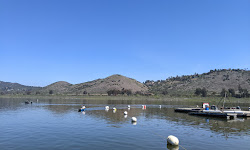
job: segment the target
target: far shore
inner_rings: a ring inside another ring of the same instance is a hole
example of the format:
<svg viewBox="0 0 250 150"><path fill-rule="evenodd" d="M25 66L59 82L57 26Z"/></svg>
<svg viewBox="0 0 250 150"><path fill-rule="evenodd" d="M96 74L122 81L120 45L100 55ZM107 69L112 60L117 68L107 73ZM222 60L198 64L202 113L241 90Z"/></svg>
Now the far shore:
<svg viewBox="0 0 250 150"><path fill-rule="evenodd" d="M83 100L83 99L88 100L136 100L155 101L174 101L193 102L218 102L223 98L219 97L174 97L160 95L148 96L139 96L135 95L131 96L95 96L71 95L0 95L0 98L4 98L9 99L7 98L20 99L68 99L68 100L72 99L76 99ZM250 103L250 98L240 98L228 97L230 98L226 99L227 102L238 103Z"/></svg>

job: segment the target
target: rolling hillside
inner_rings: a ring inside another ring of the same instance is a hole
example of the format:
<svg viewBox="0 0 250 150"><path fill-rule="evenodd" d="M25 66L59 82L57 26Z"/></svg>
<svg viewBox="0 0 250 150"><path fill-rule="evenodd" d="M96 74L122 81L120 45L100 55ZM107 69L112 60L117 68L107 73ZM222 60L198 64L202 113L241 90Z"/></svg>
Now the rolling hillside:
<svg viewBox="0 0 250 150"><path fill-rule="evenodd" d="M107 94L107 91L112 90L120 90L124 89L131 90L133 94L134 93L138 91L144 93L148 91L148 90L147 86L133 79L120 75L113 75L103 79L99 79L88 82L73 85L66 82L57 82L52 84L45 87L41 90L41 93L48 93L51 89L53 92L53 94L75 94L80 95L84 93L95 94Z"/></svg>
<svg viewBox="0 0 250 150"><path fill-rule="evenodd" d="M183 94L193 94L196 88L205 88L208 92L208 94L219 94L223 88L227 89L231 88L237 91L239 86L243 88L244 89L250 90L250 71L237 69L233 69L225 70L227 69L224 69L220 70L212 70L208 73L198 74L183 76L172 77L165 80L152 81L148 80L145 83L149 88L151 92L156 93L161 93L165 91L170 94L174 94L178 95Z"/></svg>
<svg viewBox="0 0 250 150"><path fill-rule="evenodd" d="M10 93L24 94L28 92L35 91L40 89L40 87L28 86L23 85L16 83L6 82L0 81L0 90L1 94L12 94Z"/></svg>
<svg viewBox="0 0 250 150"><path fill-rule="evenodd" d="M0 90L1 94L39 94L43 95L56 94L81 95L86 94L107 94L108 91L113 90L126 91L130 91L133 93L143 93L166 94L178 96L179 95L193 95L197 87L198 88L205 88L208 95L219 95L223 88L227 89L233 89L237 95L239 87L248 92L249 94L250 88L250 70L234 69L221 69L219 70L210 70L210 72L201 74L187 75L172 77L165 80L160 80L156 81L148 80L143 84L133 79L120 75L113 75L103 79L99 79L83 83L77 84L71 84L67 82L63 81L56 82L45 87L41 87L25 86L17 83L13 83L0 81Z"/></svg>

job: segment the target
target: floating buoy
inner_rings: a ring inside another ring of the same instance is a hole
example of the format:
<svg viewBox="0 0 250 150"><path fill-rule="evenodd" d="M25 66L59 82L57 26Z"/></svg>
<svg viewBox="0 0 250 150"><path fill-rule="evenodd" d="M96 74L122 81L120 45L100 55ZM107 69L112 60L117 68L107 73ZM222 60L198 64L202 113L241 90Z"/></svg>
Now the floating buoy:
<svg viewBox="0 0 250 150"><path fill-rule="evenodd" d="M175 145L175 146L179 145L179 141L178 138L172 135L171 135L167 137L167 143L171 145Z"/></svg>
<svg viewBox="0 0 250 150"><path fill-rule="evenodd" d="M80 108L78 111L79 112L81 112L85 110L85 109Z"/></svg>
<svg viewBox="0 0 250 150"><path fill-rule="evenodd" d="M130 105L128 105L128 108L130 108Z"/></svg>
<svg viewBox="0 0 250 150"><path fill-rule="evenodd" d="M142 109L146 109L146 105L142 105Z"/></svg>
<svg viewBox="0 0 250 150"><path fill-rule="evenodd" d="M116 113L116 109L113 109L113 113Z"/></svg>
<svg viewBox="0 0 250 150"><path fill-rule="evenodd" d="M127 118L128 115L124 115L124 118Z"/></svg>
<svg viewBox="0 0 250 150"><path fill-rule="evenodd" d="M109 106L105 106L105 109L108 110L109 108Z"/></svg>
<svg viewBox="0 0 250 150"><path fill-rule="evenodd" d="M113 110L117 110L114 106Z"/></svg>
<svg viewBox="0 0 250 150"><path fill-rule="evenodd" d="M124 115L127 115L129 113L126 111L124 111Z"/></svg>
<svg viewBox="0 0 250 150"><path fill-rule="evenodd" d="M159 108L161 108L161 105L159 105Z"/></svg>
<svg viewBox="0 0 250 150"><path fill-rule="evenodd" d="M84 111L86 107L83 105L82 108L79 109L78 112Z"/></svg>
<svg viewBox="0 0 250 150"><path fill-rule="evenodd" d="M137 118L136 117L132 117L131 120L133 122L137 122Z"/></svg>

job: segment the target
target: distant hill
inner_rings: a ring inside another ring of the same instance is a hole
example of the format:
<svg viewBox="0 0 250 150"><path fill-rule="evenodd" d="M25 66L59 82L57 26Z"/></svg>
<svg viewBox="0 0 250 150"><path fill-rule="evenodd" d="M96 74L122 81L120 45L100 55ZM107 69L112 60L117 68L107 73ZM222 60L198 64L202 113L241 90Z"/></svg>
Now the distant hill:
<svg viewBox="0 0 250 150"><path fill-rule="evenodd" d="M107 91L112 90L120 90L124 89L133 91L131 93L140 92L144 93L148 91L148 87L145 85L133 79L120 75L113 75L103 79L99 79L88 82L73 85L66 82L57 82L47 86L41 89L41 93L47 93L51 90L52 90L54 94L76 94L80 95L84 93L95 94L107 94Z"/></svg>
<svg viewBox="0 0 250 150"><path fill-rule="evenodd" d="M50 94L61 94L66 93L70 90L68 89L73 85L69 83L64 81L59 81L57 82L56 82L40 89L39 92L42 94L47 94L51 91L53 92Z"/></svg>
<svg viewBox="0 0 250 150"><path fill-rule="evenodd" d="M54 94L83 95L81 94L106 94L111 91L129 91L133 93L147 94L151 93L158 94L167 94L176 96L183 95L194 95L195 90L198 88L205 88L208 95L219 95L223 88L227 90L232 88L236 94L239 93L239 86L248 96L250 92L250 70L234 69L222 69L214 70L210 70L210 72L201 74L187 75L172 77L165 80L156 80L158 81L147 80L144 84L139 82L134 79L129 78L121 75L116 74L103 79L99 79L83 83L77 84L71 84L67 82L63 81L56 82L45 87L41 87L25 86L17 83L13 83L0 81L0 94L37 94L48 95L49 93Z"/></svg>
<svg viewBox="0 0 250 150"><path fill-rule="evenodd" d="M35 91L40 89L41 87L28 86L22 85L18 83L5 82L1 81L0 82L0 90L1 94L9 94L13 93L20 94L26 94L24 93Z"/></svg>
<svg viewBox="0 0 250 150"><path fill-rule="evenodd" d="M217 95L221 92L224 87L227 91L227 89L231 88L237 91L239 86L243 88L244 89L250 90L250 71L246 70L236 69L222 69L218 70L211 70L207 73L190 75L171 77L165 80L152 81L148 80L145 83L149 88L150 91L154 93L163 93L165 92L169 94L180 95L193 94L197 87L198 88L205 88L208 92L208 94L217 94Z"/></svg>

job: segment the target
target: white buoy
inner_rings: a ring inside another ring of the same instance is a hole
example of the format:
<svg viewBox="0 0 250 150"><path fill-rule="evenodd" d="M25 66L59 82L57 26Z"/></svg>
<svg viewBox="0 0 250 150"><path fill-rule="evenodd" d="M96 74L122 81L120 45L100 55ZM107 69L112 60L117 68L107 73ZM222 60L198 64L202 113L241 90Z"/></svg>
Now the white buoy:
<svg viewBox="0 0 250 150"><path fill-rule="evenodd" d="M113 109L113 113L116 113L116 109Z"/></svg>
<svg viewBox="0 0 250 150"><path fill-rule="evenodd" d="M112 109L116 111L117 110L115 107Z"/></svg>
<svg viewBox="0 0 250 150"><path fill-rule="evenodd" d="M124 115L127 115L129 113L126 111L124 111Z"/></svg>
<svg viewBox="0 0 250 150"><path fill-rule="evenodd" d="M128 108L130 108L130 105L128 105Z"/></svg>
<svg viewBox="0 0 250 150"><path fill-rule="evenodd" d="M137 122L137 118L136 117L132 117L131 120L133 122Z"/></svg>
<svg viewBox="0 0 250 150"><path fill-rule="evenodd" d="M124 118L127 118L128 115L124 115Z"/></svg>
<svg viewBox="0 0 250 150"><path fill-rule="evenodd" d="M108 110L109 110L109 106L105 106L105 109Z"/></svg>
<svg viewBox="0 0 250 150"><path fill-rule="evenodd" d="M172 135L171 135L167 137L167 143L171 145L179 145L179 141L178 138Z"/></svg>
<svg viewBox="0 0 250 150"><path fill-rule="evenodd" d="M161 105L159 105L159 108L161 108Z"/></svg>
<svg viewBox="0 0 250 150"><path fill-rule="evenodd" d="M132 125L137 125L137 122L132 122Z"/></svg>

